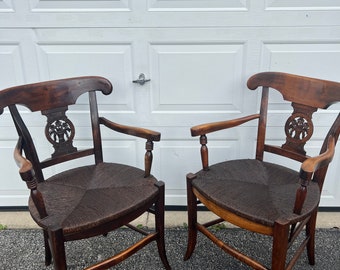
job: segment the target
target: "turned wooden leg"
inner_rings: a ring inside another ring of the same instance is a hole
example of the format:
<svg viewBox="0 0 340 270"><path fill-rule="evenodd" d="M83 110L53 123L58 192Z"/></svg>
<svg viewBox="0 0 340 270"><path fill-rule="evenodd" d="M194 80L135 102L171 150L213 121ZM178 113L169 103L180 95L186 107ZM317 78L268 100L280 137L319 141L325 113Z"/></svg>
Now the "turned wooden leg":
<svg viewBox="0 0 340 270"><path fill-rule="evenodd" d="M197 240L197 229L196 225L197 221L197 199L193 192L192 187L192 181L196 176L192 174L188 174L187 177L187 194L188 226L188 240L186 253L184 257L184 260L188 260L191 256L195 248Z"/></svg>

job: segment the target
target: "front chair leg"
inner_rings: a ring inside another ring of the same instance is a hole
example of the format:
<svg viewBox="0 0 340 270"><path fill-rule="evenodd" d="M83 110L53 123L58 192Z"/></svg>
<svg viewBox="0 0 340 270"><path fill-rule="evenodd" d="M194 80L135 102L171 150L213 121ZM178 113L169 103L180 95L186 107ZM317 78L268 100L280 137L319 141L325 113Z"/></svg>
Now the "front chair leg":
<svg viewBox="0 0 340 270"><path fill-rule="evenodd" d="M193 174L188 174L187 177L187 202L188 210L187 208L188 214L188 240L186 253L184 257L184 260L188 260L191 256L195 248L197 240L197 226L196 228L197 220L197 199L193 192L192 187L192 180L196 178L197 177Z"/></svg>
<svg viewBox="0 0 340 270"><path fill-rule="evenodd" d="M310 266L315 264L315 229L316 225L317 211L315 211L311 216L307 224L306 225L306 235L310 237L309 238L307 245L307 253Z"/></svg>
<svg viewBox="0 0 340 270"><path fill-rule="evenodd" d="M65 270L67 269L66 260L65 250L63 233L62 229L57 229L59 230L52 231L48 231L49 239L50 242L53 259L54 269L57 270Z"/></svg>
<svg viewBox="0 0 340 270"><path fill-rule="evenodd" d="M45 255L45 266L49 266L51 264L52 260L52 256L50 246L49 247L48 233L45 229L43 232L44 238Z"/></svg>
<svg viewBox="0 0 340 270"><path fill-rule="evenodd" d="M164 235L164 213L165 209L164 205L165 203L164 199L165 193L164 182L160 181L159 180L156 184L159 190L158 198L155 204L155 224L157 235L158 233L157 240L157 244L159 255L165 268L165 269L170 270L171 268L167 259L165 246Z"/></svg>
<svg viewBox="0 0 340 270"><path fill-rule="evenodd" d="M289 225L284 222L275 222L274 227L273 243L272 254L272 270L283 270L285 269L287 253L288 245L289 229Z"/></svg>

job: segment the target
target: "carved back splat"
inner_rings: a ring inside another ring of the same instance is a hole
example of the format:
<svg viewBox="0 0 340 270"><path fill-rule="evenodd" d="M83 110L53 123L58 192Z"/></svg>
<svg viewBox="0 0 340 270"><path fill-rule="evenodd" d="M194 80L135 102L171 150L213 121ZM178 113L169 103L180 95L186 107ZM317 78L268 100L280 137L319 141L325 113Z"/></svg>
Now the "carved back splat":
<svg viewBox="0 0 340 270"><path fill-rule="evenodd" d="M314 128L312 120L312 114L318 110L312 107L294 103L292 103L294 110L291 116L287 120L285 125L286 141L282 146L282 148L299 153L300 154L305 155L306 151L304 150L304 146L311 137L313 133Z"/></svg>
<svg viewBox="0 0 340 270"><path fill-rule="evenodd" d="M300 76L291 74L275 72L264 72L256 74L249 79L247 84L249 89L254 90L259 86L263 87L263 92L261 108L256 158L262 160L264 151L284 156L302 162L307 158L304 147L306 143L312 136L314 129L312 118L313 113L320 109L326 109L331 105L337 102L340 98L339 84L335 82ZM286 141L281 147L265 144L265 140L268 103L268 88L274 89L280 92L284 100L292 102L293 112L291 116L287 119L285 126Z"/></svg>
<svg viewBox="0 0 340 270"><path fill-rule="evenodd" d="M94 155L96 162L102 160L100 137L97 107L95 97L95 92L100 91L105 95L112 93L112 86L110 82L104 78L89 76L87 77L79 77L18 86L2 90L2 99L0 99L0 114L4 107L8 106L12 116L19 135L22 139L22 146L27 157L32 163L35 176L38 182L44 181L42 169L63 162L74 159L91 155ZM86 93L89 94L89 104L92 117L93 133L93 139L96 149L92 147L80 150L73 146L73 141L75 134L75 128L71 121L67 118L66 113L67 109L76 102L79 96ZM47 123L45 129L45 136L54 148L54 152L50 158L41 161L39 158L29 131L16 106L20 104L24 106L33 112L40 112L47 117Z"/></svg>
<svg viewBox="0 0 340 270"><path fill-rule="evenodd" d="M77 148L73 146L73 139L75 135L75 129L73 124L68 118L65 113L68 108L65 107L55 109L42 111L42 114L47 117L47 123L45 129L45 135L48 141L54 146L55 152L50 156L55 157L60 155L77 152Z"/></svg>

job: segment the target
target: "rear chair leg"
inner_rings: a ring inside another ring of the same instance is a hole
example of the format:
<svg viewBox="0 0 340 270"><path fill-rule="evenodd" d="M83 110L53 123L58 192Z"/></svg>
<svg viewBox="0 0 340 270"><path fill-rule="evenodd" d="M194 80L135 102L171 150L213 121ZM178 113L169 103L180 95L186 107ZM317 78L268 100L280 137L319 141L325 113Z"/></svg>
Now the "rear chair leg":
<svg viewBox="0 0 340 270"><path fill-rule="evenodd" d="M157 240L157 244L159 255L162 261L165 268L165 269L170 270L171 268L167 259L165 246L164 233L164 213L165 209L164 204L164 198L165 194L164 187L164 182L160 181L156 184L159 189L159 193L158 198L155 204L155 223L156 231L158 235Z"/></svg>
<svg viewBox="0 0 340 270"><path fill-rule="evenodd" d="M193 192L192 187L192 180L196 178L197 177L193 174L188 174L187 177L187 190L188 220L188 240L186 253L184 257L184 260L188 260L191 256L195 248L197 240L197 226L196 228L197 220L197 199Z"/></svg>
<svg viewBox="0 0 340 270"><path fill-rule="evenodd" d="M51 264L52 260L52 256L50 246L49 247L48 232L45 230L43 230L44 239L45 253L45 266L49 266Z"/></svg>

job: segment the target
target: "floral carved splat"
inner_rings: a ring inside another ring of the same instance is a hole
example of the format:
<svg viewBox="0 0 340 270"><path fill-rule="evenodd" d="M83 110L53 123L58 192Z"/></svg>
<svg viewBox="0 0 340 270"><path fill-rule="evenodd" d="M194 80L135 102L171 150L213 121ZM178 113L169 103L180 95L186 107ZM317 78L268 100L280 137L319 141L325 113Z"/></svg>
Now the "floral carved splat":
<svg viewBox="0 0 340 270"><path fill-rule="evenodd" d="M67 117L65 113L68 107L64 107L62 108L54 109L41 112L47 117L47 123L45 129L45 135L47 139L54 147L55 151L52 155L52 157L56 157L63 154L72 153L77 151L77 148L73 146L73 140L75 133L74 125Z"/></svg>
<svg viewBox="0 0 340 270"><path fill-rule="evenodd" d="M286 139L286 143L282 145L283 148L305 155L306 151L304 150L304 146L311 137L313 133L314 127L313 129L312 115L317 109L313 107L305 106L300 104L292 103L294 110L291 116L287 120L285 126Z"/></svg>

